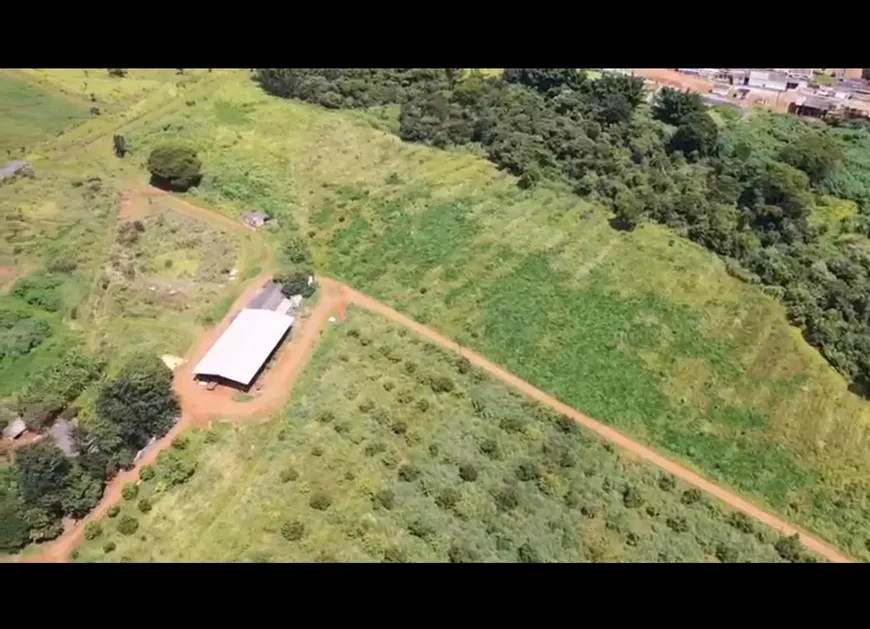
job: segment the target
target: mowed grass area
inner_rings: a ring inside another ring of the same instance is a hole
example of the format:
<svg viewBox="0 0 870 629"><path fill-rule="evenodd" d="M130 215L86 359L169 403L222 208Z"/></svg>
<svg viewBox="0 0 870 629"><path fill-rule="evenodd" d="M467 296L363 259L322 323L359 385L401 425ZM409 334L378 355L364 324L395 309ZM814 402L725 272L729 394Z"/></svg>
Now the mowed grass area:
<svg viewBox="0 0 870 629"><path fill-rule="evenodd" d="M67 127L80 121L89 115L85 101L80 102L53 91L46 90L7 73L0 72L0 162L26 157L28 147L54 136Z"/></svg>
<svg viewBox="0 0 870 629"><path fill-rule="evenodd" d="M565 418L551 414L450 355L363 311L350 309L346 320L327 329L312 361L294 391L293 403L278 417L258 426L219 425L207 433L194 433L157 464L155 477L141 483L136 497L125 501L118 514L101 522L101 533L78 549L77 561L356 561L781 561L774 546L777 536L739 516L726 513L718 505L648 465L627 459ZM124 535L117 529L126 516L138 521L136 533ZM189 481L177 483L179 467L195 468Z"/></svg>
<svg viewBox="0 0 870 629"><path fill-rule="evenodd" d="M170 137L188 141L199 149L207 175L192 198L235 216L252 207L269 210L277 216L276 243L293 233L309 241L319 269L331 273L483 353L560 399L662 450L830 540L856 556L869 559L870 520L867 449L869 405L848 391L846 384L786 321L782 306L772 297L729 276L723 263L692 244L657 226L647 225L628 235L611 230L601 209L553 186L520 192L513 179L472 154L410 145L376 128L383 123L363 112L333 112L264 95L243 72L226 72L189 106L168 103L124 128L137 150L131 161L143 165L149 148Z"/></svg>

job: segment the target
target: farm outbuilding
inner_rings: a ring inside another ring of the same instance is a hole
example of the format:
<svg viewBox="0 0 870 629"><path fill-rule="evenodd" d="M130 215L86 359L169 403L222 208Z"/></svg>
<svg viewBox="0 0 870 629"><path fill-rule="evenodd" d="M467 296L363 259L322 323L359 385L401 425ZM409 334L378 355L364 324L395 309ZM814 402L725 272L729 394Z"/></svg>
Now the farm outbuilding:
<svg viewBox="0 0 870 629"><path fill-rule="evenodd" d="M27 429L25 422L21 418L16 418L4 429L2 434L4 439L14 440L21 436Z"/></svg>
<svg viewBox="0 0 870 629"><path fill-rule="evenodd" d="M248 308L241 310L225 331L196 366L193 372L197 379L208 381L222 381L247 389L285 337L293 324L294 318L270 309Z"/></svg>
<svg viewBox="0 0 870 629"><path fill-rule="evenodd" d="M271 219L270 215L264 212L248 212L243 217L244 222L252 227L257 228L261 227Z"/></svg>
<svg viewBox="0 0 870 629"><path fill-rule="evenodd" d="M813 96L800 97L789 105L789 113L816 118L823 118L836 107L836 103L832 100Z"/></svg>
<svg viewBox="0 0 870 629"><path fill-rule="evenodd" d="M76 456L75 442L73 436L72 426L69 422L62 420L56 420L48 432L54 440L59 449L64 452L67 456Z"/></svg>
<svg viewBox="0 0 870 629"><path fill-rule="evenodd" d="M277 310L281 304L284 297L282 293L282 288L280 284L273 282L269 282L264 287L248 304L246 308L254 309L273 310Z"/></svg>
<svg viewBox="0 0 870 629"><path fill-rule="evenodd" d="M20 175L33 177L33 170L31 166L28 162L21 160L17 160L7 164L7 165L0 169L0 182Z"/></svg>

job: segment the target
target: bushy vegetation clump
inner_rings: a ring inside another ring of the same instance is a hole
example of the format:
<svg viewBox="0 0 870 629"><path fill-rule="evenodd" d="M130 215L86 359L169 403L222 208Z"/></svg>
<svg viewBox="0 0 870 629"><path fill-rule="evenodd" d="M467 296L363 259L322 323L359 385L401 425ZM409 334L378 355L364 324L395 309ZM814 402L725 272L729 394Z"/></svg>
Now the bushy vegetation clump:
<svg viewBox="0 0 870 629"><path fill-rule="evenodd" d="M17 450L13 466L5 471L7 492L0 492L0 510L6 510L8 520L6 550L18 550L31 541L41 541L54 538L62 532L61 521L64 517L82 518L89 513L102 497L105 482L114 476L117 471L131 464L134 453L155 436L163 436L171 426L179 410L178 402L171 388L171 373L159 359L150 355L135 355L122 365L116 376L103 382L99 389L95 406L96 416L91 418L86 427L73 427L72 436L76 455L73 459L60 449L52 439L44 439ZM70 415L68 405L102 374L105 366L103 361L73 350L32 379L18 397L18 410L30 429L41 430L62 416ZM128 484L121 491L126 501L134 500L138 494L138 485ZM187 479L192 472L186 468L167 478L171 483L177 475ZM142 468L143 481L153 477L153 468ZM139 510L150 509L148 501L142 500ZM109 512L110 518L119 515L114 506Z"/></svg>
<svg viewBox="0 0 870 629"><path fill-rule="evenodd" d="M193 148L179 144L164 144L154 149L149 156L147 167L152 176L152 183L158 187L176 191L184 191L199 184L202 177L201 167L202 163Z"/></svg>

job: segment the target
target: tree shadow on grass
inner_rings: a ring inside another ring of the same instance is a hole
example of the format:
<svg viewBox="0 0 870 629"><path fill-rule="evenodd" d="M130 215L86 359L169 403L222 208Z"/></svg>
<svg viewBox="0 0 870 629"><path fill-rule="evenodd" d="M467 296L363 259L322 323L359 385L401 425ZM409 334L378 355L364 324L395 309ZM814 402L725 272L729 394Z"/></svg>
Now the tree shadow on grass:
<svg viewBox="0 0 870 629"><path fill-rule="evenodd" d="M201 183L202 175L198 175L190 178L167 178L152 174L149 181L150 185L159 189L169 192L184 192L193 187L197 187Z"/></svg>

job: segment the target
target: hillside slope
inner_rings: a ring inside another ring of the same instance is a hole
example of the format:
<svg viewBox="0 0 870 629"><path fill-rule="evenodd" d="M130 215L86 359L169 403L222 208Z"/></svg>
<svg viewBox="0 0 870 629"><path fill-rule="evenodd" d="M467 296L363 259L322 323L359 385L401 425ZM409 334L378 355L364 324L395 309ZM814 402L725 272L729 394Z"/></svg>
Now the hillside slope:
<svg viewBox="0 0 870 629"><path fill-rule="evenodd" d="M283 243L293 234L309 241L319 266L472 347L568 403L689 462L710 477L725 482L836 543L856 556L870 558L867 500L867 403L848 392L845 382L786 322L782 307L772 298L730 277L720 261L663 228L648 225L628 234L610 229L605 212L553 187L521 192L513 180L470 152L448 152L405 144L389 133L389 110L382 120L364 112L333 112L264 95L243 72L223 74L213 91L178 101L127 123L124 130L136 150L132 158L142 164L150 147L169 136L186 139L198 147L208 175L197 194L204 202L239 211L253 207L271 210L277 218L276 238ZM88 158L105 169L114 168L109 139L89 148Z"/></svg>

